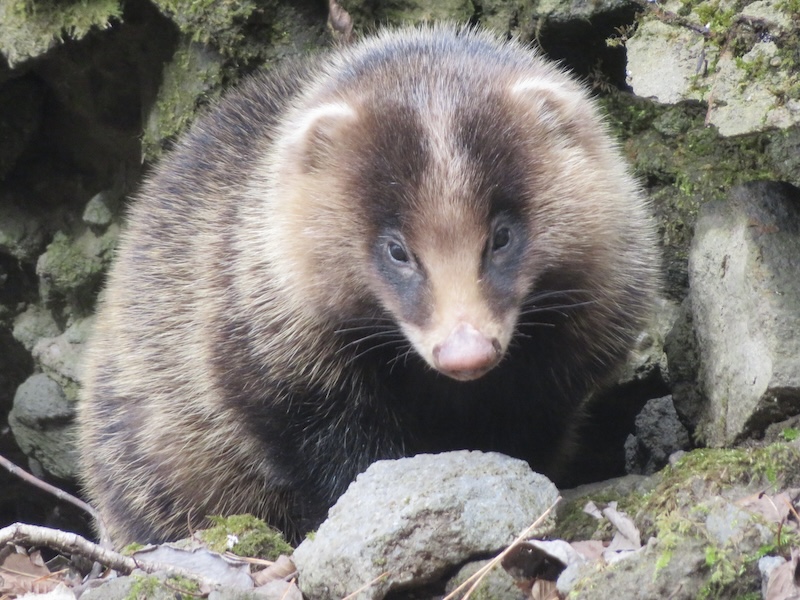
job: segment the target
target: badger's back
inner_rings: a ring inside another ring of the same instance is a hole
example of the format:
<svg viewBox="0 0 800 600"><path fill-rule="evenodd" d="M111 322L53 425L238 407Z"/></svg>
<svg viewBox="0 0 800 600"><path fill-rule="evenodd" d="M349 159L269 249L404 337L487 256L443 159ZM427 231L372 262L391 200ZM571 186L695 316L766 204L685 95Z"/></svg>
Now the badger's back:
<svg viewBox="0 0 800 600"><path fill-rule="evenodd" d="M438 27L392 31L306 64L250 80L199 121L153 173L130 208L126 230L102 300L86 366L80 424L85 484L118 543L173 538L207 514L253 512L295 535L316 524L354 476L375 459L460 448L497 450L527 459L536 469L553 469L582 399L623 359L648 310L655 289L656 251L647 208L582 88L530 51L487 35Z"/></svg>

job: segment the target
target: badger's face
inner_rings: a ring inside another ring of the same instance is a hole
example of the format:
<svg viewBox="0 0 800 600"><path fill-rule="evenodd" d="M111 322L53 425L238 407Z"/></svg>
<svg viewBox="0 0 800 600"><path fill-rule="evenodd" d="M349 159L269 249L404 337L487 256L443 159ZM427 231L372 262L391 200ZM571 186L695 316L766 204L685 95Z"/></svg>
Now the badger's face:
<svg viewBox="0 0 800 600"><path fill-rule="evenodd" d="M528 236L524 222L512 214L498 214L492 217L483 214L470 225L457 218L441 225L419 223L407 233L390 226L381 228L371 247L373 265L378 275L377 293L385 307L394 315L399 326L418 354L433 368L454 379L467 380L478 378L497 365L506 351L515 326L524 279L519 276Z"/></svg>
<svg viewBox="0 0 800 600"><path fill-rule="evenodd" d="M431 367L451 378L464 381L479 378L501 362L513 335L520 307L532 283L531 265L527 261L532 240L528 217L532 200L528 188L532 174L523 153L528 152L514 131L496 132L496 111L466 107L410 107L404 103L387 102L374 109L362 109L360 122L352 126L359 132L360 144L349 157L349 186L363 216L366 250L369 256L371 290L417 352Z"/></svg>
<svg viewBox="0 0 800 600"><path fill-rule="evenodd" d="M418 354L435 370L454 379L466 381L479 378L497 365L507 351L523 304L543 270L551 267L561 247L547 236L555 218L546 205L556 194L547 188L555 170L560 169L559 145L571 146L569 106L561 106L573 93L545 80L544 89L524 80L500 85L494 90L475 90L475 99L462 92L457 98L447 84L419 87L410 95L386 82L385 91L325 104L303 114L303 121L295 124L288 146L305 184L303 205L311 195L317 210L308 213L302 235L324 240L325 253L312 262L323 289L332 277L342 278L341 300L351 288L352 294L371 296L393 319ZM411 76L404 86L416 86ZM346 238L345 248L336 247Z"/></svg>

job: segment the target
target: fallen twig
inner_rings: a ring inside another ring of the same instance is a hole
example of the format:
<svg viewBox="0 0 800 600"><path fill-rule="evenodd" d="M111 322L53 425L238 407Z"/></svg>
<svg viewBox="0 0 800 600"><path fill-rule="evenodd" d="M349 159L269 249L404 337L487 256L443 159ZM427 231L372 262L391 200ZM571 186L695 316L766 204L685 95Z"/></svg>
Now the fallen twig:
<svg viewBox="0 0 800 600"><path fill-rule="evenodd" d="M0 456L0 465L14 475L34 486L53 495L58 499L73 505L89 514L95 522L98 532L101 546L108 548L112 547L108 533L104 523L98 512L92 506L76 497L38 478L20 467L1 455Z"/></svg>
<svg viewBox="0 0 800 600"><path fill-rule="evenodd" d="M77 554L126 575L137 569L150 573L163 572L170 576L186 577L205 585L213 586L215 582L188 570L171 565L132 558L101 546L77 534L40 526L17 523L0 529L0 547L10 543L31 547L47 547L66 554Z"/></svg>
<svg viewBox="0 0 800 600"><path fill-rule="evenodd" d="M512 549L518 544L526 539L544 520L561 500L560 495L543 513L504 550L489 562L477 571L449 594L441 600L452 600L463 590L468 586L469 587L461 600L467 600L488 573L507 556Z"/></svg>
<svg viewBox="0 0 800 600"><path fill-rule="evenodd" d="M389 572L384 572L369 582L364 585L353 592L341 599L344 600L350 600L355 597L363 591L367 589L371 586L375 584L389 575Z"/></svg>

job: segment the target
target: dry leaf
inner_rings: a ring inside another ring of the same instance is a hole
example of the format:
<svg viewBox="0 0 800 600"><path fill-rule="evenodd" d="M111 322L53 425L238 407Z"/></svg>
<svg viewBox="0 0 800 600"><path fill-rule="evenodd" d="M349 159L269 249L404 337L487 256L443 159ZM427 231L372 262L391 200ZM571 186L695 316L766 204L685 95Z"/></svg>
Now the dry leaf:
<svg viewBox="0 0 800 600"><path fill-rule="evenodd" d="M531 600L559 600L561 597L557 590L556 583L552 581L538 580L533 585L531 592Z"/></svg>
<svg viewBox="0 0 800 600"><path fill-rule="evenodd" d="M641 548L641 534L631 518L616 509L616 502L612 502L602 511L603 515L613 524L617 531L608 549L609 551L632 550L637 550Z"/></svg>
<svg viewBox="0 0 800 600"><path fill-rule="evenodd" d="M791 560L776 568L772 572L769 579L765 596L765 600L796 600L800 599L800 572L798 572L798 557L800 554L800 550L793 548Z"/></svg>
<svg viewBox="0 0 800 600"><path fill-rule="evenodd" d="M598 540L587 540L583 541L575 541L570 544L576 552L577 552L588 561L593 561L600 560L607 549L607 545L605 542Z"/></svg>
<svg viewBox="0 0 800 600"><path fill-rule="evenodd" d="M289 581L275 580L254 589L254 593L260 598L267 600L303 600L302 594L294 581Z"/></svg>
<svg viewBox="0 0 800 600"><path fill-rule="evenodd" d="M40 594L48 593L56 588L60 584L58 580L51 578L51 573L44 564L38 552L30 556L21 552L12 552L5 557L0 564L0 594L19 595L30 592Z"/></svg>
<svg viewBox="0 0 800 600"><path fill-rule="evenodd" d="M601 521L603 518L602 512L600 510L593 501L589 500L583 508L583 512L592 516Z"/></svg>
<svg viewBox="0 0 800 600"><path fill-rule="evenodd" d="M744 510L762 516L770 522L779 523L786 523L793 512L793 508L794 502L800 493L800 490L794 489L790 489L773 496L763 493L755 494L738 500L735 504Z"/></svg>
<svg viewBox="0 0 800 600"><path fill-rule="evenodd" d="M257 587L262 586L271 581L288 581L297 575L297 568L289 557L281 554L273 564L262 570L252 575L254 583Z"/></svg>

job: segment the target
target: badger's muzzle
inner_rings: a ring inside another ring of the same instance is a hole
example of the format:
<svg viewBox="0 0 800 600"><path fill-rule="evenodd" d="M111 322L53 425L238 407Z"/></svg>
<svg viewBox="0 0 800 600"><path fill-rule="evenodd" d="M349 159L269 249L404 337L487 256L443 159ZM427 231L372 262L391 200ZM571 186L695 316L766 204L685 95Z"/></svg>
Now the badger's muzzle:
<svg viewBox="0 0 800 600"><path fill-rule="evenodd" d="M466 381L476 379L480 377L497 365L502 355L501 344L496 338L486 336L470 324L462 321L457 324L444 341L434 346L433 350L434 366L442 373L457 380Z"/></svg>

